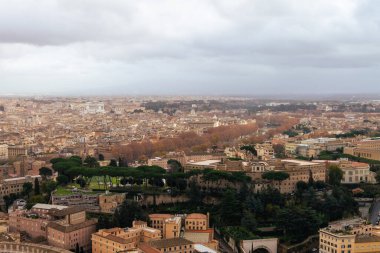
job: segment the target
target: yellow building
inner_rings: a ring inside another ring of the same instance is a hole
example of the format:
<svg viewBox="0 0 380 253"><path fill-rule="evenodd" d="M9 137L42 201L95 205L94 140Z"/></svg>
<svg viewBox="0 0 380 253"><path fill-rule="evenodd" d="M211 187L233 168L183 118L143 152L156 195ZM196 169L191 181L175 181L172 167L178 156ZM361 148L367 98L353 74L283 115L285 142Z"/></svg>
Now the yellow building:
<svg viewBox="0 0 380 253"><path fill-rule="evenodd" d="M92 234L92 252L97 253L114 253L122 251L133 250L137 249L140 243L143 243L161 239L161 231L147 226L146 222L139 221L135 221L132 228L122 228L102 229L97 232Z"/></svg>
<svg viewBox="0 0 380 253"><path fill-rule="evenodd" d="M207 230L209 226L208 217L207 215L199 213L194 213L192 214L188 214L190 215L186 216L185 223L185 230Z"/></svg>
<svg viewBox="0 0 380 253"><path fill-rule="evenodd" d="M380 237L376 235L374 231L373 226L362 219L358 218L357 219L343 220L331 223L330 223L328 227L324 228L319 231L320 239L320 244L319 249L320 253L365 253L380 252Z"/></svg>
<svg viewBox="0 0 380 253"><path fill-rule="evenodd" d="M281 193L290 193L295 191L297 182L301 181L306 182L310 181L309 180L311 174L315 182L316 181L321 181L326 182L326 165L322 163L312 162L301 160L287 159L285 160L277 161L275 164L275 170L285 172L289 174L289 178L281 182L272 182L273 186L274 186L280 189Z"/></svg>
<svg viewBox="0 0 380 253"><path fill-rule="evenodd" d="M167 239L176 238L180 236L181 228L181 218L179 217L174 217L172 218L167 219L164 221L163 234L163 238Z"/></svg>
<svg viewBox="0 0 380 253"><path fill-rule="evenodd" d="M171 239L166 239L155 241L150 242L150 246L159 250L160 252L165 253L169 252L172 253L193 253L194 251L194 243L186 239L182 238L173 238Z"/></svg>
<svg viewBox="0 0 380 253"><path fill-rule="evenodd" d="M165 220L169 219L174 217L174 215L168 214L150 214L149 217L150 221L150 225L151 227L159 230L163 233L163 231Z"/></svg>

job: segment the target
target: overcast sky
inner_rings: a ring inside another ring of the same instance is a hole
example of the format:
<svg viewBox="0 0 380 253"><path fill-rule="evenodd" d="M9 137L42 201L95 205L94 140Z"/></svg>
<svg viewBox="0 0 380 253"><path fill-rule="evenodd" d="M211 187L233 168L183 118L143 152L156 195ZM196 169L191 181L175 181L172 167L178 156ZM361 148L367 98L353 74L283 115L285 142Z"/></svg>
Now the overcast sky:
<svg viewBox="0 0 380 253"><path fill-rule="evenodd" d="M296 94L339 93L380 93L380 0L145 0L0 0L0 94L14 94L89 95L105 94L128 95L159 94L247 95L292 93Z"/></svg>

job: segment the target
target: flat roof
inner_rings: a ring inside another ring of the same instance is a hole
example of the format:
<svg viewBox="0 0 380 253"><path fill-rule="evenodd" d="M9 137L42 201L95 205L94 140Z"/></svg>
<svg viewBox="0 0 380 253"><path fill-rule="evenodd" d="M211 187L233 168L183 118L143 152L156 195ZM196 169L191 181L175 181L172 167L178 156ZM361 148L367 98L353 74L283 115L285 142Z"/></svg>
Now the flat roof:
<svg viewBox="0 0 380 253"><path fill-rule="evenodd" d="M191 162L187 164L195 165L206 166L211 165L217 163L221 162L219 161L221 160L204 160L206 161L195 162Z"/></svg>
<svg viewBox="0 0 380 253"><path fill-rule="evenodd" d="M216 253L218 252L214 250L201 244L194 244L194 248L197 252L202 253Z"/></svg>
<svg viewBox="0 0 380 253"><path fill-rule="evenodd" d="M319 163L307 161L302 160L288 159L283 159L285 160L281 160L281 162L292 163L302 165L315 165L319 164Z"/></svg>
<svg viewBox="0 0 380 253"><path fill-rule="evenodd" d="M66 208L67 208L67 206L59 205L55 205L45 204L37 203L39 204L35 204L32 208L45 209L49 210L51 209L55 209L62 210Z"/></svg>

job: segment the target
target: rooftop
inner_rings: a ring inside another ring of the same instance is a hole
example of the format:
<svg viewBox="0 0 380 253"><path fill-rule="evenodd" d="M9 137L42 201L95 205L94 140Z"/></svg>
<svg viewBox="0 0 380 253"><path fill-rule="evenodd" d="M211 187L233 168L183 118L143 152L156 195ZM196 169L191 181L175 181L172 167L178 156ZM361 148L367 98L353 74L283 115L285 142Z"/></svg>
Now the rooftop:
<svg viewBox="0 0 380 253"><path fill-rule="evenodd" d="M301 166L304 166L317 165L318 163L301 160L289 159L283 159L285 160L281 160L281 162L286 163L292 163L297 164Z"/></svg>
<svg viewBox="0 0 380 253"><path fill-rule="evenodd" d="M207 166L212 165L220 162L220 160L204 160L206 161L194 162L193 162L188 163L192 165Z"/></svg>
<svg viewBox="0 0 380 253"><path fill-rule="evenodd" d="M170 239L165 239L153 241L150 242L150 245L154 247L159 249L172 247L176 246L191 245L194 243L184 238L172 238Z"/></svg>

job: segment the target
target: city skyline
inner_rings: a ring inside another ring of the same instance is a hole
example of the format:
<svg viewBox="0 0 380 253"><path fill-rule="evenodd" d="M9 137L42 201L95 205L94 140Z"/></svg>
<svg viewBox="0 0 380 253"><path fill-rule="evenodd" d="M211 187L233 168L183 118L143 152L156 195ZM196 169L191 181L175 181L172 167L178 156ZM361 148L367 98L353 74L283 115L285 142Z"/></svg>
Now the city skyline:
<svg viewBox="0 0 380 253"><path fill-rule="evenodd" d="M14 1L10 2L0 1L0 65L1 95L56 95L63 96L128 95L275 95L290 94L295 96L305 94L353 94L357 93L380 94L379 47L380 38L378 13L380 5L377 1L316 1L312 4L300 1L188 1L184 2L116 1L109 2L95 1L68 2L64 1Z"/></svg>

